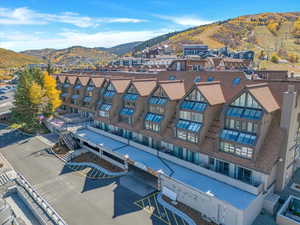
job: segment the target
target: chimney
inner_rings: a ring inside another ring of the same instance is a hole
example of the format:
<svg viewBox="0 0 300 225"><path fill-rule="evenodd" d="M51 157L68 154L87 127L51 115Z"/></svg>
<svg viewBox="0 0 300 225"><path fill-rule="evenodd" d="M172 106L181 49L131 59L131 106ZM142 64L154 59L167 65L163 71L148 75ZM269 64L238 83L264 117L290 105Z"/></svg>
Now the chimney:
<svg viewBox="0 0 300 225"><path fill-rule="evenodd" d="M295 109L297 105L296 102L297 98L297 94L295 90L295 86L293 85L288 85L288 89L287 91L283 93L283 101L281 111L282 109L281 116L281 122L280 124L281 128L288 129L291 125L292 121L293 123Z"/></svg>

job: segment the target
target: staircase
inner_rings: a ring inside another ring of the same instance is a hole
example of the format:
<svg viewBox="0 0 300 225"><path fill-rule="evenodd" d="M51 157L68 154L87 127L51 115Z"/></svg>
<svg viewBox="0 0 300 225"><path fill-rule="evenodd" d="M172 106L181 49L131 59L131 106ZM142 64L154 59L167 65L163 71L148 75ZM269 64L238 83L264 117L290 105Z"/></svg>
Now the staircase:
<svg viewBox="0 0 300 225"><path fill-rule="evenodd" d="M4 173L0 175L0 186L5 184L9 182L10 180L10 178L6 175L8 174Z"/></svg>
<svg viewBox="0 0 300 225"><path fill-rule="evenodd" d="M68 132L69 133L63 133L60 135L60 139L70 150L74 150L78 148L79 148L79 144L73 139L72 134Z"/></svg>

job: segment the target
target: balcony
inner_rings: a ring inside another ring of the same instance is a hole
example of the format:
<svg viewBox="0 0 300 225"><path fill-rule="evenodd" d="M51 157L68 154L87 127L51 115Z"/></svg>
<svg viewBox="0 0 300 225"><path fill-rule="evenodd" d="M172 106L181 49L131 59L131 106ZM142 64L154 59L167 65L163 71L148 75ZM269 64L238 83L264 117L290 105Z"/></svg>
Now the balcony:
<svg viewBox="0 0 300 225"><path fill-rule="evenodd" d="M300 208L300 199L294 196L290 196L283 205L277 214L276 221L278 225L300 225L300 218L299 214Z"/></svg>

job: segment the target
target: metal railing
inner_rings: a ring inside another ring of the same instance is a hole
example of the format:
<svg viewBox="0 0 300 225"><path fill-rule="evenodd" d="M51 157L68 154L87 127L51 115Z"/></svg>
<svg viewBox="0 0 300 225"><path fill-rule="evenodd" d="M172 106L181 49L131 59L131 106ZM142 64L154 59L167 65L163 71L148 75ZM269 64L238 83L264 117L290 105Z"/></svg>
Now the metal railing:
<svg viewBox="0 0 300 225"><path fill-rule="evenodd" d="M46 215L50 218L58 225L68 225L64 220L54 209L44 198L42 198L36 190L35 191L29 182L28 182L26 178L19 173L17 173L18 175L17 181L27 192L44 211Z"/></svg>

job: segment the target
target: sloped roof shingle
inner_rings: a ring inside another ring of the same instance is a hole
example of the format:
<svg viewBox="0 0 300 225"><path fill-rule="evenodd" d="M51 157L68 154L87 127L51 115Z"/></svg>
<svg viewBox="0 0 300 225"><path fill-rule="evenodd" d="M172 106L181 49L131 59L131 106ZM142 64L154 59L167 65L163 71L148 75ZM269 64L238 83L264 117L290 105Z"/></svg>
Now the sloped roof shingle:
<svg viewBox="0 0 300 225"><path fill-rule="evenodd" d="M264 87L263 84L261 84L257 86L251 85L245 86L249 88L250 87L249 91L260 104L268 113L270 113L279 109L280 107L273 95L269 87L268 87L266 83Z"/></svg>
<svg viewBox="0 0 300 225"><path fill-rule="evenodd" d="M196 85L198 89L201 93L207 100L210 105L214 105L221 104L225 103L225 100L223 92L219 81L215 82L204 82L196 84Z"/></svg>
<svg viewBox="0 0 300 225"><path fill-rule="evenodd" d="M128 79L111 79L111 82L115 88L118 94L119 93L124 93L124 92L130 83L132 81Z"/></svg>

